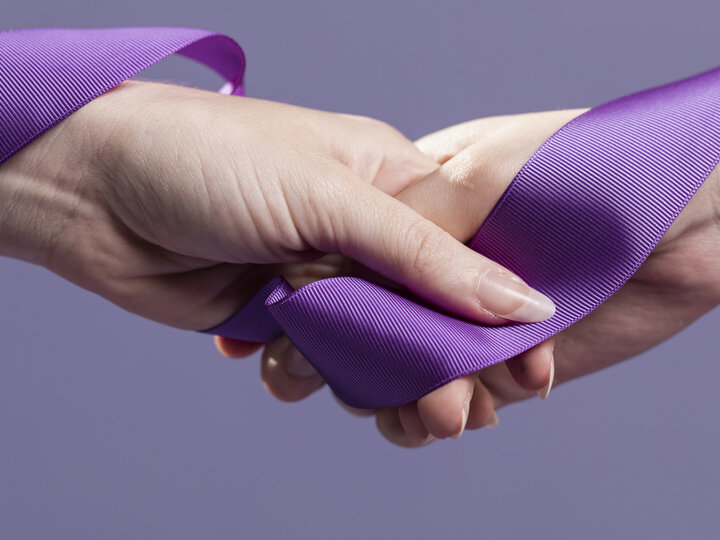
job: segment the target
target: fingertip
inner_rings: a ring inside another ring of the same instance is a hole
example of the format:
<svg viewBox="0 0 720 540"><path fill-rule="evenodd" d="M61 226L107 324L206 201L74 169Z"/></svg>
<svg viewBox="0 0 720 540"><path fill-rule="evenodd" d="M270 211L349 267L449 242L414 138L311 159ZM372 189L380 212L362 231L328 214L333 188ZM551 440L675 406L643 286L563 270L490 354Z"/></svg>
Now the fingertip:
<svg viewBox="0 0 720 540"><path fill-rule="evenodd" d="M541 389L537 393L539 397L543 400L547 399L552 388L554 383L555 373L555 364L554 357L552 351L550 353L550 371L546 385Z"/></svg>
<svg viewBox="0 0 720 540"><path fill-rule="evenodd" d="M284 352L282 360L283 360L285 369L290 375L299 379L304 379L317 374L317 371L295 346L290 345Z"/></svg>
<svg viewBox="0 0 720 540"><path fill-rule="evenodd" d="M555 304L549 297L534 289L518 276L500 267L491 266L480 277L477 287L477 297L480 304L483 308L494 314L513 321L527 323L540 322L551 318L555 313Z"/></svg>
<svg viewBox="0 0 720 540"><path fill-rule="evenodd" d="M474 383L473 395L471 403L467 425L467 429L472 430L479 429L485 427L491 427L490 425L493 421L495 414L492 394L479 378Z"/></svg>
<svg viewBox="0 0 720 540"><path fill-rule="evenodd" d="M399 416L399 411L397 407L382 409L376 411L376 426L381 435L390 442L396 445L407 448L416 448L425 445L421 442L417 442L411 439L405 431Z"/></svg>
<svg viewBox="0 0 720 540"><path fill-rule="evenodd" d="M554 338L549 339L506 361L507 368L516 383L524 389L539 394L545 400L552 386L554 375Z"/></svg>
<svg viewBox="0 0 720 540"><path fill-rule="evenodd" d="M299 401L307 397L324 386L324 381L318 373L303 377L299 377L290 373L287 368L288 357L295 349L287 338L283 336L272 342L266 347L261 360L261 377L263 384L270 394L282 401L291 402Z"/></svg>
<svg viewBox="0 0 720 540"><path fill-rule="evenodd" d="M418 411L417 402L413 402L403 405L398 408L398 415L402 426L409 439L415 444L422 445L432 442L435 438L429 433L422 420Z"/></svg>
<svg viewBox="0 0 720 540"><path fill-rule="evenodd" d="M397 408L378 409L375 414L376 426L381 435L390 442L402 446L408 446L409 442L400 421Z"/></svg>
<svg viewBox="0 0 720 540"><path fill-rule="evenodd" d="M262 343L250 342L219 336L214 336L214 342L216 347L221 354L229 358L243 358L251 355L256 352L266 344Z"/></svg>
<svg viewBox="0 0 720 540"><path fill-rule="evenodd" d="M462 435L467 423L474 385L475 375L471 374L452 381L419 399L417 405L419 415L429 433L440 440L450 437L457 439Z"/></svg>
<svg viewBox="0 0 720 540"><path fill-rule="evenodd" d="M372 416L376 412L372 409L361 409L353 407L347 404L343 401L333 392L331 392L333 397L337 402L337 403L351 414L360 417L365 417Z"/></svg>

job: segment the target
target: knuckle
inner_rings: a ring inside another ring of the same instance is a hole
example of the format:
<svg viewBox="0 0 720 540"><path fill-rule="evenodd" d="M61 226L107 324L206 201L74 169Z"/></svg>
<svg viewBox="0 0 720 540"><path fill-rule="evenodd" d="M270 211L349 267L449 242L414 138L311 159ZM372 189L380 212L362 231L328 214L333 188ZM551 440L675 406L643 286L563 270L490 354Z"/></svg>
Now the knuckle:
<svg viewBox="0 0 720 540"><path fill-rule="evenodd" d="M341 184L325 177L321 177L315 182L310 183L306 191L306 209L298 221L302 223L302 229L306 231L306 243L319 250L329 252L337 251L338 245L347 234L348 227L345 221L351 218L350 213L346 211L347 203L345 190L341 189Z"/></svg>
<svg viewBox="0 0 720 540"><path fill-rule="evenodd" d="M494 170L492 164L492 153L489 153L485 147L478 144L473 144L460 154L460 158L450 163L451 167L450 173L445 177L453 189L463 191L472 196L479 194L483 194L485 185L484 179L493 178Z"/></svg>
<svg viewBox="0 0 720 540"><path fill-rule="evenodd" d="M350 120L355 123L358 128L363 130L367 130L367 132L377 134L388 140L393 138L406 140L405 135L398 129L392 125L382 120L371 117L360 115L349 115Z"/></svg>
<svg viewBox="0 0 720 540"><path fill-rule="evenodd" d="M442 232L438 231L427 222L420 221L410 227L405 235L406 249L410 251L410 268L413 273L422 276L434 273L437 269L443 248L444 240Z"/></svg>
<svg viewBox="0 0 720 540"><path fill-rule="evenodd" d="M388 130L397 131L395 128L386 122L375 118L361 115L357 115L353 117L357 122L362 124L372 129L381 130Z"/></svg>

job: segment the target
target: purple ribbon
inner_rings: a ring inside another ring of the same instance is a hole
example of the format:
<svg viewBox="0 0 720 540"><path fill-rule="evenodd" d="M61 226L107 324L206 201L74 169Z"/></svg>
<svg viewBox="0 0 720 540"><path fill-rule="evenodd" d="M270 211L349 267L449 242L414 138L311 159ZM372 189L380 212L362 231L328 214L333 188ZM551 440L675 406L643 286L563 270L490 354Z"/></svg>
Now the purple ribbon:
<svg viewBox="0 0 720 540"><path fill-rule="evenodd" d="M182 55L203 63L214 70L229 83L224 93L242 94L241 82L245 66L244 54L238 44L227 36L204 30L181 28L143 28L89 29L25 29L0 32L0 164L39 136L88 102L173 53Z"/></svg>
<svg viewBox="0 0 720 540"><path fill-rule="evenodd" d="M410 402L456 378L510 358L564 329L594 310L632 276L720 159L720 69L625 97L594 108L568 123L543 144L522 168L470 243L471 248L509 268L556 302L557 312L544 322L491 327L460 320L367 281L351 277L328 278L294 291L282 277L270 281L231 319L205 332L243 340L265 342L285 333L344 402L359 408L383 408ZM95 30L28 30L0 33L0 162L87 102L174 51L205 63L229 80L232 93L239 93L244 61L239 47L228 38L202 30L163 28Z"/></svg>

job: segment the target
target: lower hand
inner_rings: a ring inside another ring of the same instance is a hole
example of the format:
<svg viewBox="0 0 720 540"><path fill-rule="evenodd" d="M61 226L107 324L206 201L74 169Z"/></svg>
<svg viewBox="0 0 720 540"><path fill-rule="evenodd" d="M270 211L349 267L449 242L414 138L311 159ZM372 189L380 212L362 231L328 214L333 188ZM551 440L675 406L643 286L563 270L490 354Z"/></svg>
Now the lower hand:
<svg viewBox="0 0 720 540"><path fill-rule="evenodd" d="M638 355L669 338L720 303L720 248L720 172L715 170L681 213L645 262L626 284L597 309L570 327L517 357L457 380L413 403L397 408L363 412L375 415L380 432L392 442L404 446L419 446L426 442L429 433L441 438L452 432L450 426L457 426L460 410L467 400L467 430L496 424L495 409L540 394L545 397L551 383L557 385ZM397 193L397 198L464 242L472 237L521 167L544 141L583 110L567 110L481 119L434 133L418 141L418 147L443 166ZM315 388L304 387L291 377L270 375L274 352L269 348L263 360L266 384L275 395L298 400L313 391L321 381L314 380ZM220 342L227 355L238 355L237 344ZM294 361L299 373L303 371L302 359Z"/></svg>

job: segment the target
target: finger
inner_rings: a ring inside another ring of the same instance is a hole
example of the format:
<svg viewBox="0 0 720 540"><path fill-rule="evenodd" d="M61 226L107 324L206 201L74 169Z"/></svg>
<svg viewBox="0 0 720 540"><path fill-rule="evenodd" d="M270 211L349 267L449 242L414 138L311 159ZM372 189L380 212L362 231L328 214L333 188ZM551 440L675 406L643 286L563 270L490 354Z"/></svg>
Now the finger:
<svg viewBox="0 0 720 540"><path fill-rule="evenodd" d="M220 353L229 358L243 358L251 355L260 349L265 344L244 341L218 336L214 336L214 342L216 347Z"/></svg>
<svg viewBox="0 0 720 540"><path fill-rule="evenodd" d="M363 122L366 128L373 130L366 133L367 140L383 142L379 145L373 144L366 147L359 147L355 145L348 154L352 156L351 162L346 162L355 173L382 191L390 195L394 195L411 183L433 171L439 164L395 128L386 123L373 120L369 123ZM344 137L337 137L338 142L342 141Z"/></svg>
<svg viewBox="0 0 720 540"><path fill-rule="evenodd" d="M509 369L506 362L502 362L483 369L477 372L478 377L492 394L495 411L509 403L522 400L527 399L535 395L534 391L525 389L518 384L510 373Z"/></svg>
<svg viewBox="0 0 720 540"><path fill-rule="evenodd" d="M457 439L462 435L468 419L470 406L474 389L475 374L471 374L452 381L419 399L417 403L417 408L421 419L428 432L438 439L443 439L450 437Z"/></svg>
<svg viewBox="0 0 720 540"><path fill-rule="evenodd" d="M495 145L473 145L451 159L426 177L414 183L398 194L396 198L446 231L461 242L469 240L485 220L510 183L515 174L516 159L513 154L515 147L508 148Z"/></svg>
<svg viewBox="0 0 720 540"><path fill-rule="evenodd" d="M471 238L483 222L523 165L539 147L549 137L562 125L583 111L579 109L485 118L448 128L422 138L416 144L423 150L429 152L443 165L424 178L414 183L397 195L398 198L463 242Z"/></svg>
<svg viewBox="0 0 720 540"><path fill-rule="evenodd" d="M525 389L536 393L542 399L547 399L554 381L554 352L555 337L551 338L506 361L508 370L517 384Z"/></svg>
<svg viewBox="0 0 720 540"><path fill-rule="evenodd" d="M291 344L287 337L283 336L270 343L266 348L261 359L261 376L264 386L275 397L283 401L293 402L303 399L319 389L324 385L323 379L309 364Z"/></svg>
<svg viewBox="0 0 720 540"><path fill-rule="evenodd" d="M444 163L473 144L490 141L500 136L517 138L528 135L541 142L548 138L563 125L588 109L573 109L488 117L474 120L445 128L427 135L417 140L415 144L423 152L439 163Z"/></svg>
<svg viewBox="0 0 720 540"><path fill-rule="evenodd" d="M439 164L444 164L455 156L463 151L471 145L486 141L491 137L498 135L498 128L508 129L515 118L521 118L527 115L504 115L478 119L451 126L426 135L419 139L415 143L419 150L426 154Z"/></svg>
<svg viewBox="0 0 720 540"><path fill-rule="evenodd" d="M298 289L316 281L327 278L339 276L347 273L349 264L347 259L337 254L327 254L315 260L304 263L296 264L289 264L281 265L279 273L289 282L294 289Z"/></svg>
<svg viewBox="0 0 720 540"><path fill-rule="evenodd" d="M479 429L484 427L493 428L498 425L498 419L494 409L493 397L491 393L478 377L474 382L474 386L472 398L470 405L466 429L470 430Z"/></svg>
<svg viewBox="0 0 720 540"><path fill-rule="evenodd" d="M343 409L356 416L365 417L372 416L375 411L371 409L361 409L349 406L345 403L333 392L331 392L334 398Z"/></svg>
<svg viewBox="0 0 720 540"><path fill-rule="evenodd" d="M403 427L399 417L398 408L389 408L376 411L376 425L379 431L386 439L392 443L403 447L414 448L423 446L423 443L419 443L410 439Z"/></svg>
<svg viewBox="0 0 720 540"><path fill-rule="evenodd" d="M361 182L354 182L352 190L344 194L340 214L331 219L325 235L326 239L334 238L335 246L322 246L326 251L338 251L381 273L405 286L412 292L431 303L452 313L481 322L495 324L509 320L524 322L536 322L547 319L554 314L554 305L549 298L531 288L519 277L459 242L442 229L397 200ZM350 183L344 181L339 189L349 189Z"/></svg>
<svg viewBox="0 0 720 540"><path fill-rule="evenodd" d="M407 436L413 443L420 444L427 444L436 438L429 433L422 420L418 411L417 402L412 402L407 404L403 405L398 408L398 415L402 426Z"/></svg>
<svg viewBox="0 0 720 540"><path fill-rule="evenodd" d="M526 140L525 148L512 144L473 145L421 180L413 184L398 194L397 198L462 242L469 240L475 233L494 207L521 165L517 156L532 153L535 146ZM486 302L494 303L494 313L504 318L524 322L540 321L541 313L547 318L554 313L554 307L547 297L532 289L520 278L508 272L495 280L495 274L489 272L480 286ZM512 302L507 295L518 294Z"/></svg>

